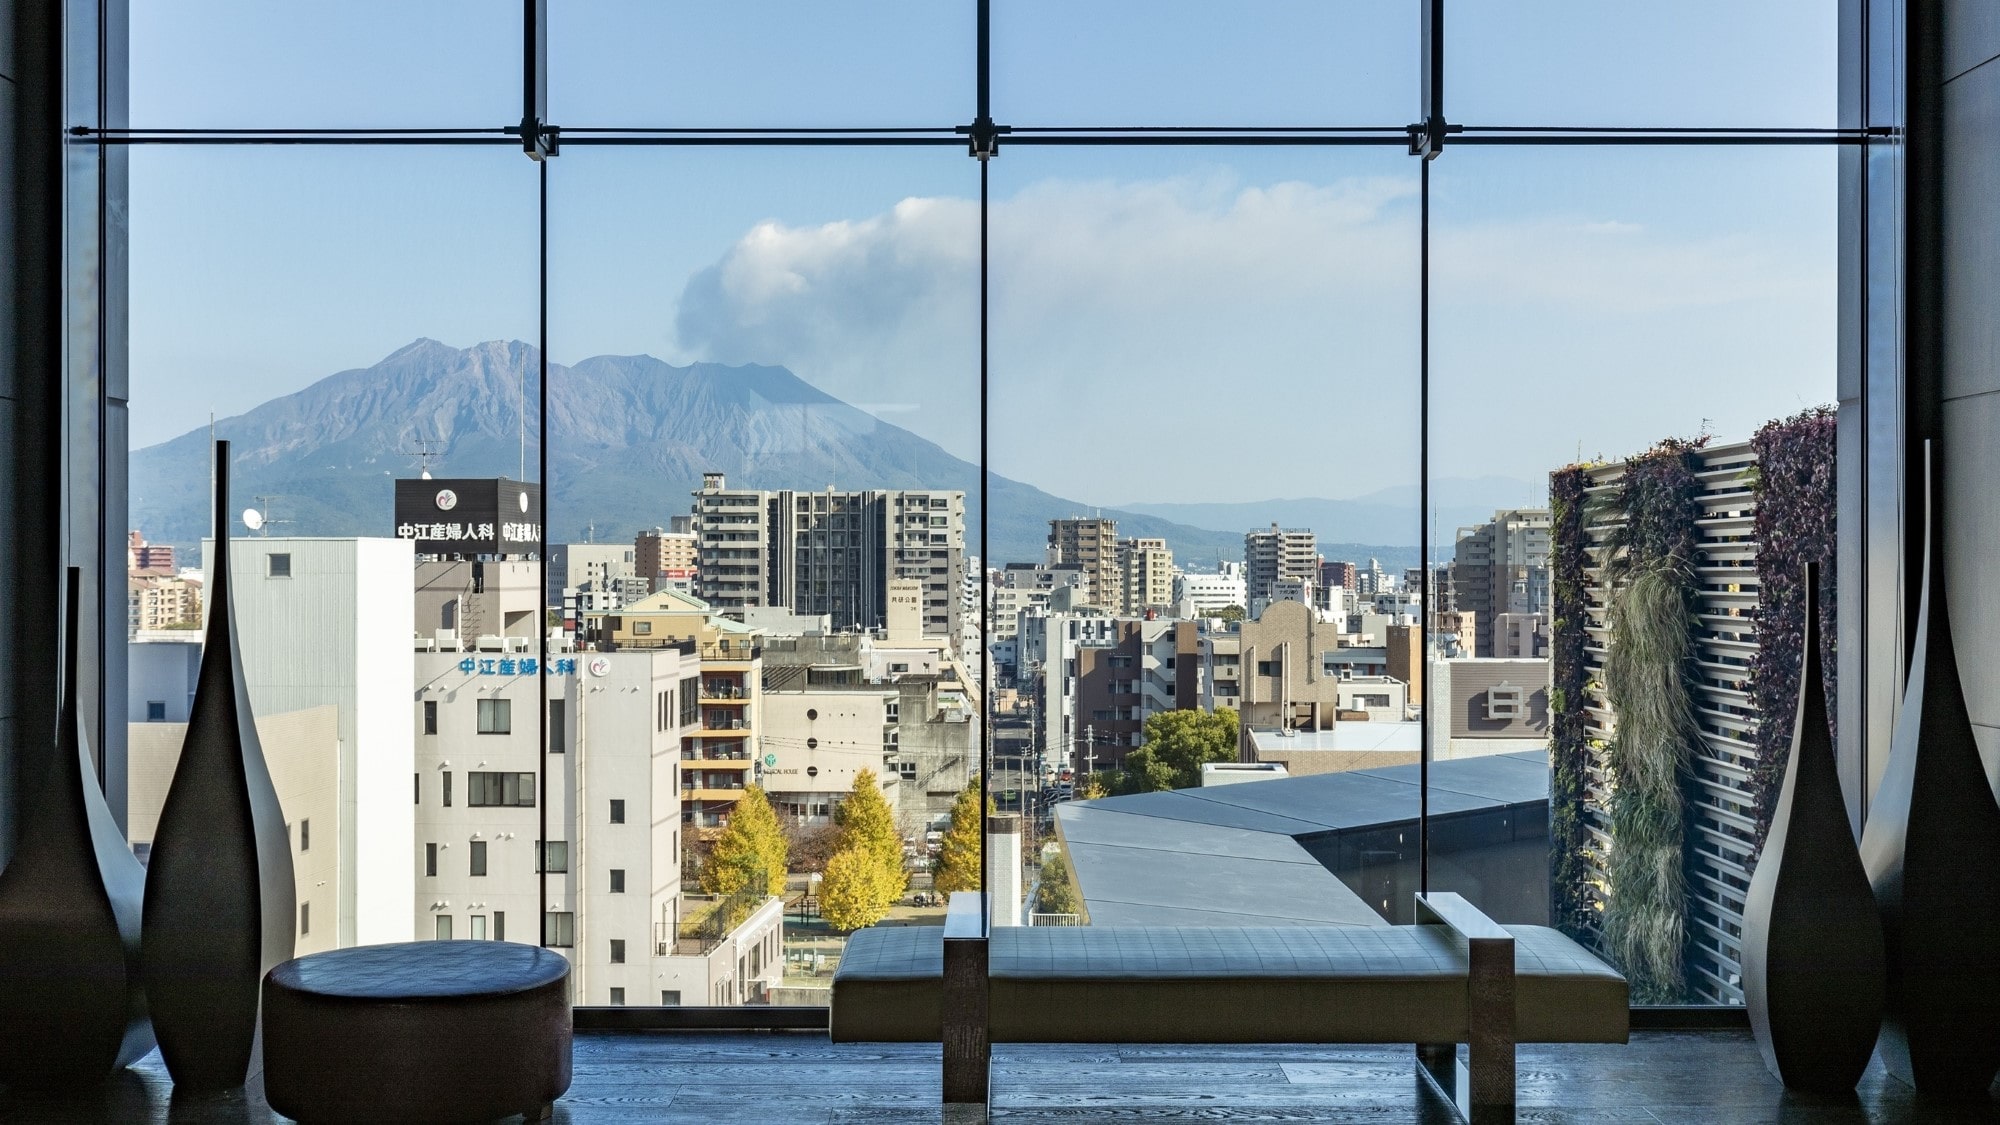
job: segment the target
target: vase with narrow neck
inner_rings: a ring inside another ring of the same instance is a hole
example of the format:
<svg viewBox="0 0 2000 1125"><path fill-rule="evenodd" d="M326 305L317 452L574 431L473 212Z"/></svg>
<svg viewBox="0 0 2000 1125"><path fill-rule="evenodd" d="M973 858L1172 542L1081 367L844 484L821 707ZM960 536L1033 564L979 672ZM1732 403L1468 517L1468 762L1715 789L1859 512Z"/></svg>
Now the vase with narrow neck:
<svg viewBox="0 0 2000 1125"><path fill-rule="evenodd" d="M1746 896L1741 946L1742 984L1753 1031L1768 1068L1790 1088L1825 1094L1851 1093L1868 1064L1877 1038L1884 1006L1884 944L1873 892L1847 815L1828 721L1818 607L1818 567L1808 563L1804 577L1804 624L1798 699L1789 754L1771 825Z"/></svg>
<svg viewBox="0 0 2000 1125"><path fill-rule="evenodd" d="M26 820L19 847L0 878L0 1084L23 1087L84 1087L144 1056L155 1045L140 975L140 930L145 874L116 824L100 788L78 709L80 573L74 567L67 571L63 677L53 758Z"/></svg>
<svg viewBox="0 0 2000 1125"><path fill-rule="evenodd" d="M2000 804L1981 763L1957 667L1946 597L1940 477L1934 443L1925 443L1925 540L1921 594L1903 702L1893 730L1889 758L1869 811L1861 851L1883 922L1887 958L1887 1009L1878 1046L1887 1069L1926 1096L1946 1100L1982 1099L2000 1068Z"/></svg>
<svg viewBox="0 0 2000 1125"><path fill-rule="evenodd" d="M293 957L295 889L287 829L266 763L244 679L233 609L229 531L229 442L215 443L215 533L207 589L209 622L185 742L160 815L148 867L142 950L145 977L164 1064L176 1083L196 1090L240 1086L259 1066L256 1049L261 981L267 970Z"/></svg>

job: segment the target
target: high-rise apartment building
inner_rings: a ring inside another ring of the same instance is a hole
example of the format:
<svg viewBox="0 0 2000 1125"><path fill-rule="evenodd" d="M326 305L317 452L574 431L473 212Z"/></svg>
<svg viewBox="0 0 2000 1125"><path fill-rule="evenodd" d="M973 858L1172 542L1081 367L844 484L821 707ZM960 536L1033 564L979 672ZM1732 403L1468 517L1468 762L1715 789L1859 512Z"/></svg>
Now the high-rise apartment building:
<svg viewBox="0 0 2000 1125"><path fill-rule="evenodd" d="M1051 519L1046 561L1051 565L1072 564L1082 567L1091 577L1091 597L1094 605L1115 613L1123 604L1123 577L1118 563L1116 525L1114 520L1099 518Z"/></svg>
<svg viewBox="0 0 2000 1125"><path fill-rule="evenodd" d="M133 570L128 577L128 637L157 630L198 629L202 619L202 584L199 580L146 570Z"/></svg>
<svg viewBox="0 0 2000 1125"><path fill-rule="evenodd" d="M175 574L175 548L170 545L149 544L138 530L128 532L128 569L132 571L146 571L169 576Z"/></svg>
<svg viewBox="0 0 2000 1125"><path fill-rule="evenodd" d="M1244 545L1247 593L1253 605L1249 607L1254 614L1258 602L1275 599L1277 583L1285 579L1301 579L1310 586L1320 577L1315 533L1308 529L1282 529L1274 522L1268 530L1254 530L1245 534Z"/></svg>
<svg viewBox="0 0 2000 1125"><path fill-rule="evenodd" d="M1351 592L1357 591L1358 569L1354 563L1346 561L1322 560L1319 565L1319 585L1321 589L1337 588Z"/></svg>
<svg viewBox="0 0 2000 1125"><path fill-rule="evenodd" d="M1173 604L1174 557L1163 538L1117 539L1115 549L1121 584L1121 612L1129 616L1141 615L1149 610L1168 610Z"/></svg>
<svg viewBox="0 0 2000 1125"><path fill-rule="evenodd" d="M1497 511L1485 524L1459 529L1444 593L1449 594L1449 604L1440 604L1442 610L1469 610L1475 613L1475 656L1483 657L1505 656L1527 658L1546 655L1546 623L1550 593L1549 572L1550 514L1547 509L1514 509ZM1507 640L1504 652L1496 642L1496 635Z"/></svg>
<svg viewBox="0 0 2000 1125"><path fill-rule="evenodd" d="M965 568L964 493L944 490L776 491L727 488L723 473L709 473L694 498L693 512L701 599L728 613L759 606L779 606L801 614L828 616L835 628L881 629L886 623L891 579L913 579L922 586L924 635L955 636Z"/></svg>
<svg viewBox="0 0 2000 1125"><path fill-rule="evenodd" d="M566 591L586 587L598 590L609 589L619 579L637 574L634 547L619 543L551 544L546 577L548 605L561 605Z"/></svg>
<svg viewBox="0 0 2000 1125"><path fill-rule="evenodd" d="M660 583L685 583L694 578L698 565L697 540L692 531L674 531L655 527L638 533L634 542L634 569L637 576L647 580L656 586Z"/></svg>

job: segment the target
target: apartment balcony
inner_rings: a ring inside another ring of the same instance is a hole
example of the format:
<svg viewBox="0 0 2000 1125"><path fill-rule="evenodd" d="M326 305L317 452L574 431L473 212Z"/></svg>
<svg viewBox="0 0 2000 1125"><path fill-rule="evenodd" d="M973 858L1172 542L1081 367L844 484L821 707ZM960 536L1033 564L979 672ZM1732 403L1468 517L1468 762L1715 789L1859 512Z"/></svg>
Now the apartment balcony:
<svg viewBox="0 0 2000 1125"><path fill-rule="evenodd" d="M710 762L721 763L723 768L735 768L738 763L747 764L753 760L744 748L743 744L732 739L725 742L718 746L707 746L699 745L682 748L681 761Z"/></svg>
<svg viewBox="0 0 2000 1125"><path fill-rule="evenodd" d="M740 715L705 714L701 721L701 727L698 733L702 738L726 737L733 738L746 737L751 733L749 721Z"/></svg>

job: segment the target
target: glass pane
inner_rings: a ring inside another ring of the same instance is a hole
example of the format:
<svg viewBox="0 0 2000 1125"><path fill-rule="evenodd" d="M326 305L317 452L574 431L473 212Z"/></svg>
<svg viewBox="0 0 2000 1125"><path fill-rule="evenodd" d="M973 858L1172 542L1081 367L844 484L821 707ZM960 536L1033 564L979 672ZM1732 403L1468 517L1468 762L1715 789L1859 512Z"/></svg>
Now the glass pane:
<svg viewBox="0 0 2000 1125"><path fill-rule="evenodd" d="M970 121L974 113L975 5L924 0L819 1L779 0L727 4L650 0L594 0L585 4L556 4L550 11L550 108L552 120L567 126L739 127L947 127Z"/></svg>
<svg viewBox="0 0 2000 1125"><path fill-rule="evenodd" d="M1333 4L1285 0L1246 6L1191 0L1107 0L1085 5L1055 0L1020 0L995 6L992 21L993 113L1002 124L1026 126L1402 126L1416 119L1419 6L1394 0Z"/></svg>
<svg viewBox="0 0 2000 1125"><path fill-rule="evenodd" d="M1817 149L1680 148L1661 150L1563 148L1461 151L1438 162L1433 182L1432 526L1438 530L1433 654L1431 886L1461 892L1500 922L1554 924L1607 955L1633 978L1635 1003L1742 1003L1737 950L1742 902L1778 774L1767 765L1788 737L1794 703L1777 668L1795 668L1798 654L1759 649L1765 624L1797 609L1796 566L1832 550L1832 420L1813 411L1836 398L1836 153ZM1664 759L1674 783L1614 805L1613 789ZM1620 641L1653 623L1681 657L1654 658ZM1685 705L1685 725L1626 717L1672 712ZM1664 887L1645 875L1676 871Z"/></svg>
<svg viewBox="0 0 2000 1125"><path fill-rule="evenodd" d="M520 3L500 0L354 0L248 4L218 0L130 4L130 124L135 128L496 127L519 123L522 104L522 31Z"/></svg>
<svg viewBox="0 0 2000 1125"><path fill-rule="evenodd" d="M285 820L300 824L293 857L299 900L314 920L299 952L446 935L470 902L534 917L536 809L472 806L466 774L537 770L533 668L539 563L518 536L483 562L423 559L462 546L467 522L500 522L494 489L521 490L522 401L534 402L531 338L536 328L535 173L519 153L484 149L134 147L130 153L130 305L131 389L128 763L132 841L149 856L192 704L214 577L210 434L231 442L231 486L221 514L230 531L234 613L245 684ZM517 700L512 735L479 734L479 709L497 698ZM424 507L422 541L399 488L413 486ZM539 523L533 504L505 521ZM462 538L443 545L435 528L452 527ZM438 626L447 603L457 624Z"/></svg>
<svg viewBox="0 0 2000 1125"><path fill-rule="evenodd" d="M996 673L994 787L1036 812L1024 879L1033 924L1140 925L1375 924L1409 920L1417 877L1418 745L1409 680L1417 661L1414 623L1398 601L1406 570L1417 563L1418 164L1395 149L1014 150L993 165L991 319L993 521L988 592Z"/></svg>
<svg viewBox="0 0 2000 1125"><path fill-rule="evenodd" d="M849 933L875 923L937 923L929 848L977 767L976 679L964 651L963 576L976 571L978 388L977 165L958 150L789 148L745 150L575 149L550 168L551 469L557 542L550 591L587 671L567 700L589 792L626 799L626 825L595 828L614 840L653 838L649 895L580 906L594 932L615 937L635 901L658 936L643 998L674 992L687 1004L822 1003ZM606 723L630 710L637 729Z"/></svg>
<svg viewBox="0 0 2000 1125"><path fill-rule="evenodd" d="M1839 4L1818 0L1685 0L1671 4L1609 4L1594 0L1486 0L1475 4L1449 4L1446 23L1447 115L1452 122L1482 126L1696 126L1828 128L1836 123Z"/></svg>

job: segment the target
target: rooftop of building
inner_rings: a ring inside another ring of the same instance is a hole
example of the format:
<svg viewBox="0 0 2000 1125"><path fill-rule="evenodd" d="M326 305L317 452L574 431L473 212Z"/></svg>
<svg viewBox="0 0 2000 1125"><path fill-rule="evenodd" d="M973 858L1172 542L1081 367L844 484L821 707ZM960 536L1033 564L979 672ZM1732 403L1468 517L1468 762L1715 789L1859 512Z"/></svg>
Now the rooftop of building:
<svg viewBox="0 0 2000 1125"><path fill-rule="evenodd" d="M1058 804L1055 819L1093 926L1385 925L1384 919L1308 851L1303 842L1417 820L1420 770L1413 764ZM1435 817L1548 801L1548 772L1544 753L1531 752L1434 762L1430 768L1430 812Z"/></svg>

